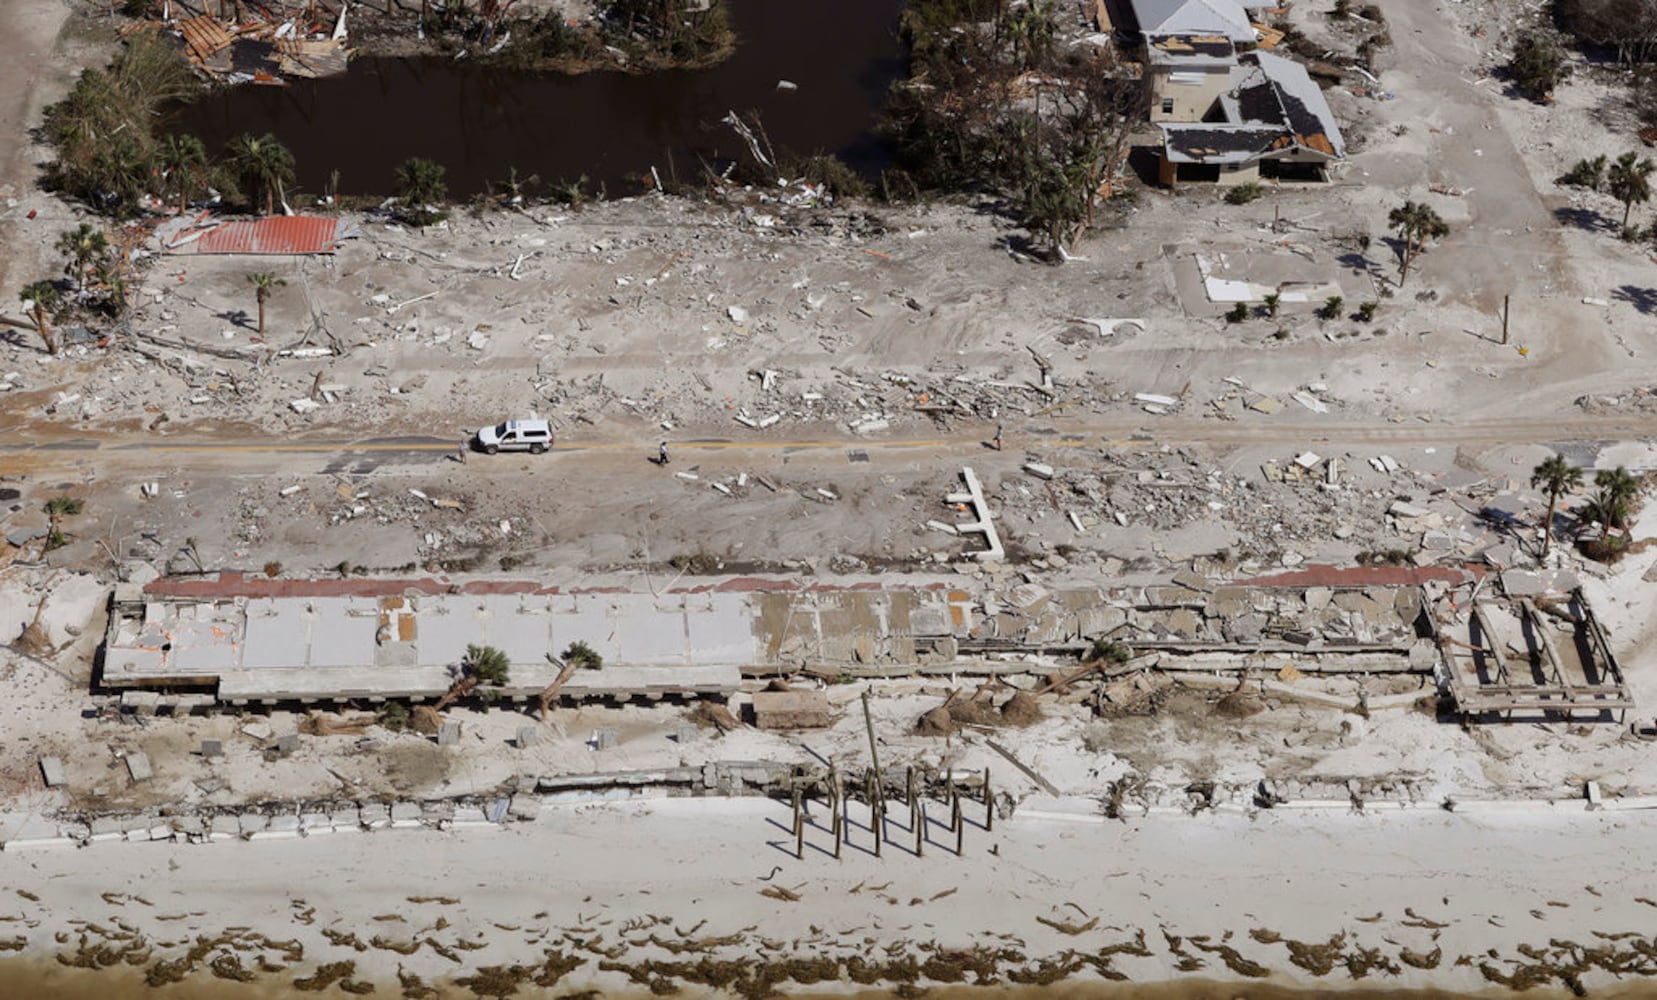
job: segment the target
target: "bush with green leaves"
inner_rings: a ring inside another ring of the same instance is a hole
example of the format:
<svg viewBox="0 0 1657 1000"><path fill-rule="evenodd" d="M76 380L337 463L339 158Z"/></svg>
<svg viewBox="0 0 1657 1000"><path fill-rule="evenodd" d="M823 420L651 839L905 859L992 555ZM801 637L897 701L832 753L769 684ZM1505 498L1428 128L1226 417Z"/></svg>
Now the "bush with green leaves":
<svg viewBox="0 0 1657 1000"><path fill-rule="evenodd" d="M1547 34L1534 32L1521 35L1506 68L1516 85L1535 101L1541 102L1551 99L1552 92L1571 75L1571 68L1560 45Z"/></svg>
<svg viewBox="0 0 1657 1000"><path fill-rule="evenodd" d="M1372 322L1379 303L1376 301L1367 301L1362 303L1357 307L1356 314L1357 318L1362 322L1367 323Z"/></svg>
<svg viewBox="0 0 1657 1000"><path fill-rule="evenodd" d="M1597 192L1601 190L1605 184L1608 158L1602 154L1591 159L1587 158L1579 159L1572 168L1559 178L1558 183L1564 186L1574 186Z"/></svg>
<svg viewBox="0 0 1657 1000"><path fill-rule="evenodd" d="M1233 308L1226 313L1225 318L1228 323L1237 324L1245 321L1249 318L1250 310L1246 303L1239 302L1234 305Z"/></svg>
<svg viewBox="0 0 1657 1000"><path fill-rule="evenodd" d="M1226 193L1225 200L1228 204L1237 205L1246 204L1258 199L1264 195L1265 189L1260 183L1251 181L1233 186Z"/></svg>
<svg viewBox="0 0 1657 1000"><path fill-rule="evenodd" d="M1339 317L1344 305L1344 300L1342 296L1337 295L1329 297L1317 312L1318 318L1325 321L1333 320Z"/></svg>

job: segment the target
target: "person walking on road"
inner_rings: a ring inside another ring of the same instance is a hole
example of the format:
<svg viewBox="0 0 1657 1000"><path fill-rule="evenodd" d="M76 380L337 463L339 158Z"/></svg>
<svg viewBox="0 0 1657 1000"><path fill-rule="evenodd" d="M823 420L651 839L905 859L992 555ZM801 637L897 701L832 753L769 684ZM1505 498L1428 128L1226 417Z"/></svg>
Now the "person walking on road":
<svg viewBox="0 0 1657 1000"><path fill-rule="evenodd" d="M993 440L994 449L999 452L1003 450L1003 427L999 422L995 429Z"/></svg>
<svg viewBox="0 0 1657 1000"><path fill-rule="evenodd" d="M658 464L664 467L669 464L668 446L668 442L664 440L660 443L658 451Z"/></svg>
<svg viewBox="0 0 1657 1000"><path fill-rule="evenodd" d="M458 445L456 456L456 460L461 464L465 464L467 460L468 443L464 438Z"/></svg>

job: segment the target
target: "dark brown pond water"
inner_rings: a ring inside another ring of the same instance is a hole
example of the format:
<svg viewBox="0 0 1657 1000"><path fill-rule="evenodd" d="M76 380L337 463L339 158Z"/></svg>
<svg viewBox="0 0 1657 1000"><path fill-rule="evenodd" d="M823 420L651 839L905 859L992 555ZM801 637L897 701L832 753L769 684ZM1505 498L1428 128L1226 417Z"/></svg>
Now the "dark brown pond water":
<svg viewBox="0 0 1657 1000"><path fill-rule="evenodd" d="M352 62L348 74L279 87L245 85L224 90L178 112L175 130L197 135L215 152L233 135L273 133L294 153L303 191L321 193L337 168L341 194L390 193L396 166L413 155L445 165L451 196L464 197L505 176L509 166L552 182L586 175L614 195L637 193L653 165L668 180L670 156L681 181L698 177L699 156L729 159L743 154L740 139L719 121L729 111L758 111L773 144L805 153L831 151L865 174L877 172L886 156L871 130L889 85L906 71L906 55L895 31L901 0L729 0L739 46L728 61L712 69L650 73L529 74L484 68L461 59L365 59ZM794 82L798 90L779 91L779 79Z"/></svg>

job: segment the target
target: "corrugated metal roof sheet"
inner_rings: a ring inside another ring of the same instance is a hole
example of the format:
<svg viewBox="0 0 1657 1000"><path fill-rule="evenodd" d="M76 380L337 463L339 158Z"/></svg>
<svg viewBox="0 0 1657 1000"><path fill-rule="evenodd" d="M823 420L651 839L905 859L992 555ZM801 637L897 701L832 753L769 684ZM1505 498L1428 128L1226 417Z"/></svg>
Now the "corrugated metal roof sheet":
<svg viewBox="0 0 1657 1000"><path fill-rule="evenodd" d="M255 254L278 255L333 253L337 248L339 220L331 217L285 216L222 223L196 237L185 234L169 244L166 250L174 254Z"/></svg>

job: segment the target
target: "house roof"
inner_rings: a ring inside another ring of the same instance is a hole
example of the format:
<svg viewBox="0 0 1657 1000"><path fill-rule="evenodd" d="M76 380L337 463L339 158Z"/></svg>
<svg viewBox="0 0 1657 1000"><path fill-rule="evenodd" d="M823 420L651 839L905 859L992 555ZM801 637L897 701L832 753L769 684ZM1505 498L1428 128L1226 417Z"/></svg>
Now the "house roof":
<svg viewBox="0 0 1657 1000"><path fill-rule="evenodd" d="M354 231L340 232L340 220L332 217L304 216L276 216L265 218L217 223L204 231L186 226L167 227L165 232L157 228L163 249L169 254L254 254L279 255L331 253L336 250L338 240L354 235Z"/></svg>
<svg viewBox="0 0 1657 1000"><path fill-rule="evenodd" d="M1231 88L1217 99L1223 117L1220 122L1174 123L1163 125L1165 155L1174 162L1237 164L1295 154L1308 154L1330 160L1344 158L1344 139L1319 87L1299 64L1267 52L1251 52L1238 57Z"/></svg>
<svg viewBox="0 0 1657 1000"><path fill-rule="evenodd" d="M1248 163L1265 158L1282 147L1285 131L1277 126L1224 123L1173 123L1160 126L1163 133L1165 157L1175 163L1200 163L1224 165Z"/></svg>
<svg viewBox="0 0 1657 1000"><path fill-rule="evenodd" d="M1223 34L1172 34L1168 35L1147 36L1147 61L1155 65L1167 65L1224 66L1232 63L1236 60L1235 46L1231 39Z"/></svg>
<svg viewBox="0 0 1657 1000"><path fill-rule="evenodd" d="M1265 52L1252 52L1240 58L1240 66L1253 68L1260 78L1253 85L1254 95L1239 94L1239 110L1245 117L1238 120L1249 121L1249 112L1269 116L1261 119L1282 124L1292 135L1297 145L1332 158L1344 158L1344 141L1335 118L1320 88L1301 65L1291 60ZM1236 88L1239 92L1249 85L1247 75L1245 81ZM1267 102L1273 102L1278 106L1274 115Z"/></svg>
<svg viewBox="0 0 1657 1000"><path fill-rule="evenodd" d="M1257 37L1242 6L1234 0L1130 0L1140 32L1146 36L1180 34L1223 34L1234 42L1253 43Z"/></svg>

